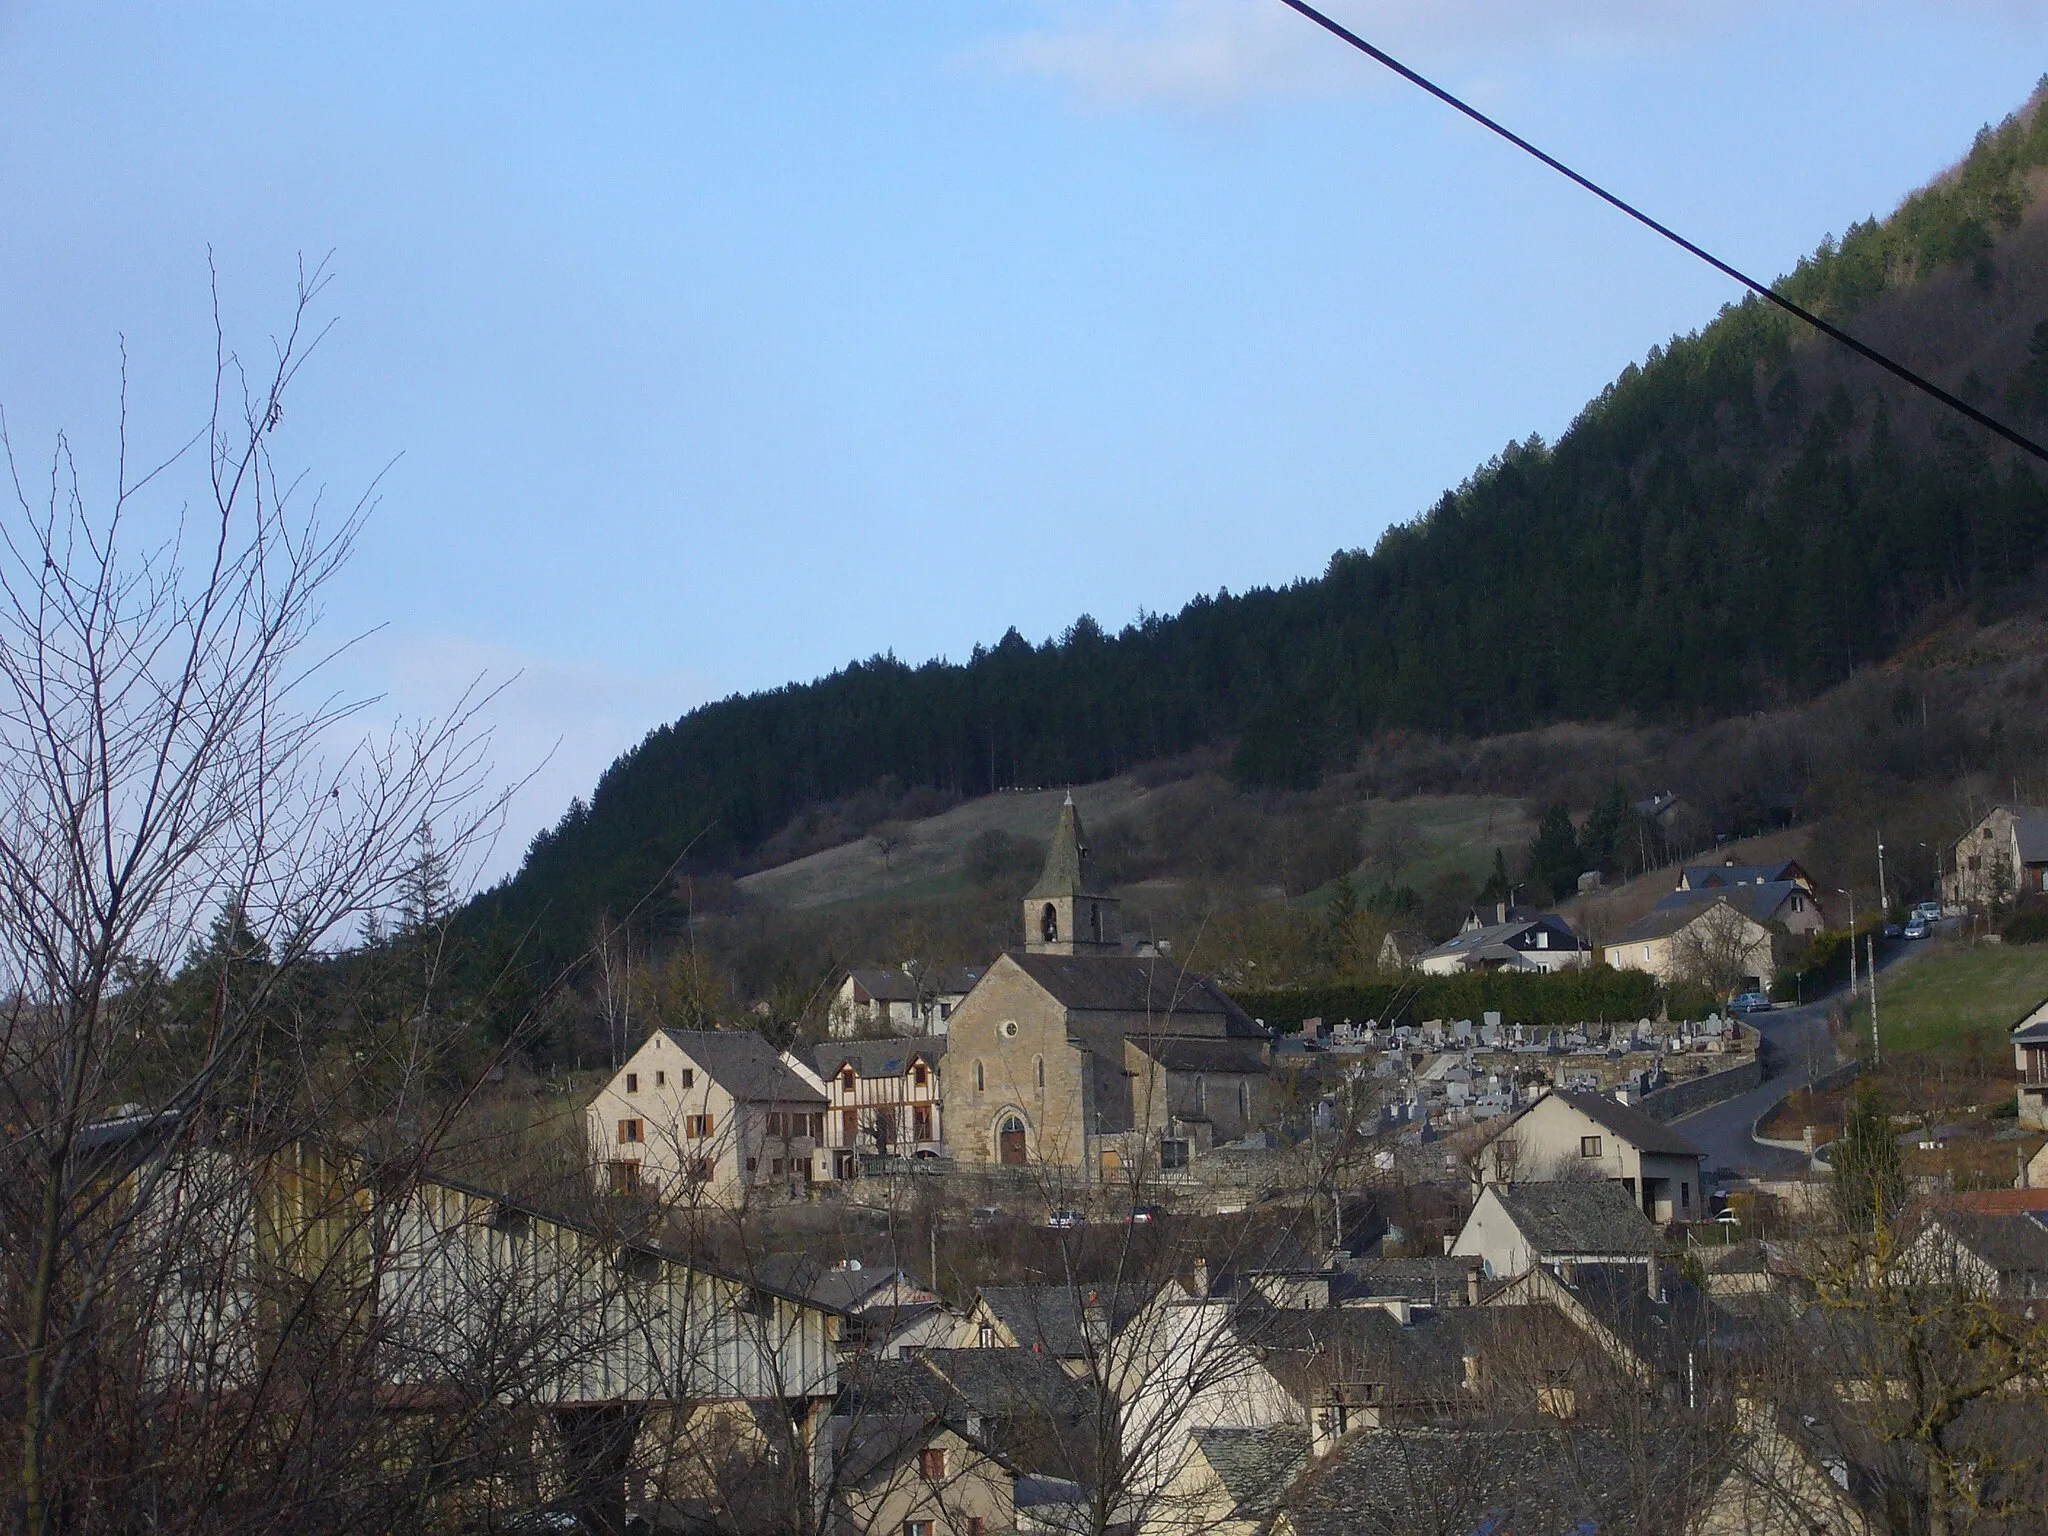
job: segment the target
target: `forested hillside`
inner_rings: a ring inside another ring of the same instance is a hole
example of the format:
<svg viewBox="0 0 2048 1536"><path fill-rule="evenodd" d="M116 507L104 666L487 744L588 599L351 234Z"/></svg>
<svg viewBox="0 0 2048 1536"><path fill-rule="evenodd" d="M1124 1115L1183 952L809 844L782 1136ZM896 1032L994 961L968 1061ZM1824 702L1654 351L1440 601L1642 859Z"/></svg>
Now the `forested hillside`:
<svg viewBox="0 0 2048 1536"><path fill-rule="evenodd" d="M805 810L888 784L970 795L1001 787L1088 781L1195 748L1228 750L1234 777L1248 785L1305 787L1390 727L1472 737L1561 719L1701 719L1806 697L1894 650L1934 615L1993 608L2031 572L2048 537L2048 495L2036 470L1750 300L1624 371L1556 442L1511 445L1423 515L1286 589L1216 594L1110 634L1085 615L1058 638L1035 646L1013 630L963 663L864 660L817 681L709 704L652 733L532 845L522 871L472 907L475 922L551 961L575 952L600 910L623 911L653 891L687 846L691 868L733 869ZM1827 242L1785 282L1801 301L1902 355L1950 387L2031 426L2048 421L2048 210L2038 196L2048 158L2048 119L2033 104L1978 140L1963 164L1894 212Z"/></svg>

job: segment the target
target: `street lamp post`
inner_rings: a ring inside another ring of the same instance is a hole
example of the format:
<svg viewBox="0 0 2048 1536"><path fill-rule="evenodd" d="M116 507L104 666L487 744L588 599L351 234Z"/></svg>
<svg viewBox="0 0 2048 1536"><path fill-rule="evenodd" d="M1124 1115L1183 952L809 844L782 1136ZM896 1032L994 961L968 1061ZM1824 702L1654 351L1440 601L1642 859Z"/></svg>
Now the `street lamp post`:
<svg viewBox="0 0 2048 1536"><path fill-rule="evenodd" d="M1877 835L1877 858L1880 922L1885 920L1889 911L1889 903L1884 864L1884 846L1880 829Z"/></svg>

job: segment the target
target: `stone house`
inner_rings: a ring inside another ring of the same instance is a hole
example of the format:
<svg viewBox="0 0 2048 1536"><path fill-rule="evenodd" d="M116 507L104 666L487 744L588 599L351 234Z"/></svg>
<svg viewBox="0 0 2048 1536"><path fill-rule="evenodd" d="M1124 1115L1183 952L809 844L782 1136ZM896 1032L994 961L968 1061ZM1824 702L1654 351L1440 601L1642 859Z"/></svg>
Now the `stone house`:
<svg viewBox="0 0 2048 1536"><path fill-rule="evenodd" d="M649 1037L585 1106L586 1138L598 1188L616 1193L649 1192L669 1201L737 1206L755 1191L790 1190L831 1175L819 1156L825 1135L826 1096L787 1065L761 1036L750 1030L716 1031L659 1030Z"/></svg>
<svg viewBox="0 0 2048 1536"><path fill-rule="evenodd" d="M1946 906L2000 907L2025 894L2048 894L2048 808L2000 804L1994 806L1945 852L1941 889Z"/></svg>
<svg viewBox="0 0 2048 1536"><path fill-rule="evenodd" d="M993 963L951 1017L945 1104L947 1147L960 1164L1053 1165L1094 1177L1111 1175L1138 1159L1165 1169L1184 1165L1190 1155L1242 1136L1270 1119L1274 1102L1271 1037L1216 985L1157 953L1131 954L1121 945L1116 899L1090 889L1079 817L1070 798L1062 808L1042 876L1023 902L1027 943Z"/></svg>
<svg viewBox="0 0 2048 1536"><path fill-rule="evenodd" d="M1914 1277L2006 1301L2029 1301L2048 1295L2048 1212L2026 1210L1993 1214L1952 1207L1938 1207L1928 1213L1920 1230L1902 1257L1902 1267Z"/></svg>
<svg viewBox="0 0 2048 1536"><path fill-rule="evenodd" d="M827 1530L834 1536L991 1536L1016 1529L1016 1469L966 1428L922 1412L898 1413L864 1412L833 1416L827 1423L830 1476Z"/></svg>
<svg viewBox="0 0 2048 1536"><path fill-rule="evenodd" d="M949 1040L941 1036L905 1039L830 1040L808 1050L786 1053L785 1060L828 1098L824 1146L830 1158L831 1178L844 1179L856 1176L861 1155L938 1157L946 1153L941 1069Z"/></svg>
<svg viewBox="0 0 2048 1536"><path fill-rule="evenodd" d="M1523 1184L1596 1179L1621 1185L1647 1218L1659 1222L1696 1219L1704 1213L1701 1179L1702 1152L1681 1134L1638 1110L1597 1094L1558 1090L1548 1093L1490 1133L1479 1150L1480 1178L1485 1183Z"/></svg>

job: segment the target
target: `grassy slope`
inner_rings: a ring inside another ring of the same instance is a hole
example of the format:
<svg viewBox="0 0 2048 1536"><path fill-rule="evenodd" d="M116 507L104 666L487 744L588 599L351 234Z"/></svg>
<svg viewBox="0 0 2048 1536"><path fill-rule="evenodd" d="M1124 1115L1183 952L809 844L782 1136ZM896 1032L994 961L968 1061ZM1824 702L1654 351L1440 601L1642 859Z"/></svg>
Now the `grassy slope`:
<svg viewBox="0 0 2048 1536"><path fill-rule="evenodd" d="M2048 945L1984 946L1928 956L1899 972L1895 979L1881 980L1879 998L1880 1032L1886 1051L1954 1050L1971 1036L1993 1039L2002 1050L2002 1037L2009 1026L2048 995Z"/></svg>

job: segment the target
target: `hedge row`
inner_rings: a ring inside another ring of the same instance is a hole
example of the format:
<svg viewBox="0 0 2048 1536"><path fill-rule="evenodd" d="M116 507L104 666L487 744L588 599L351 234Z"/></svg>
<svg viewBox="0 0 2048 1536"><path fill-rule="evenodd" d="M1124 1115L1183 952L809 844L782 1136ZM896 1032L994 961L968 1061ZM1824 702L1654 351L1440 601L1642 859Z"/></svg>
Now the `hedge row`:
<svg viewBox="0 0 2048 1536"><path fill-rule="evenodd" d="M1329 1025L1343 1020L1418 1023L1431 1019L1481 1019L1487 1011L1499 1011L1504 1022L1543 1026L1628 1021L1657 1016L1664 1001L1656 980L1648 974L1602 967L1534 974L1494 972L1445 977L1422 976L1284 989L1232 991L1233 998L1250 1014L1283 1031L1296 1032L1304 1018L1320 1017Z"/></svg>

